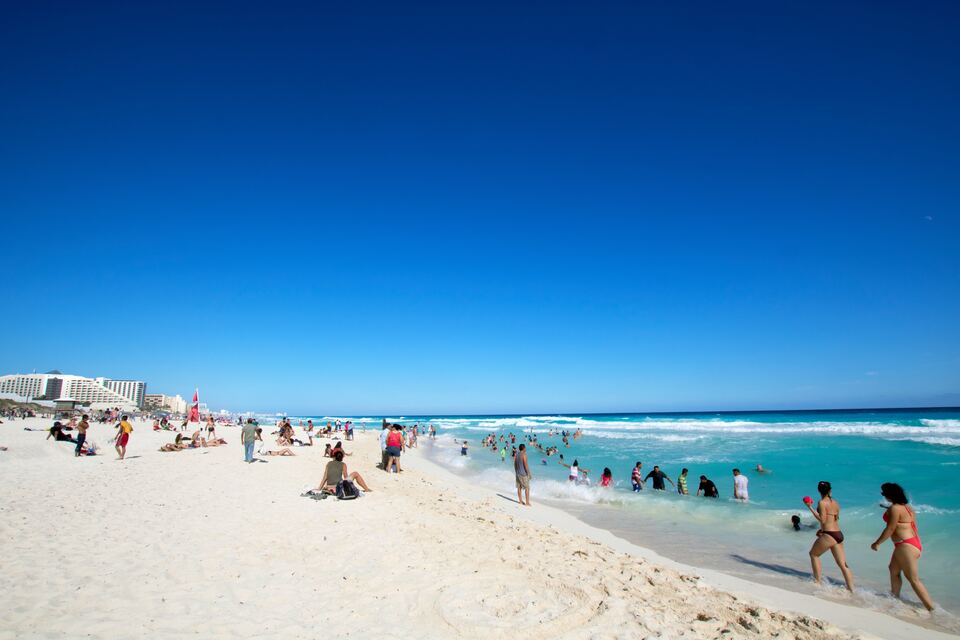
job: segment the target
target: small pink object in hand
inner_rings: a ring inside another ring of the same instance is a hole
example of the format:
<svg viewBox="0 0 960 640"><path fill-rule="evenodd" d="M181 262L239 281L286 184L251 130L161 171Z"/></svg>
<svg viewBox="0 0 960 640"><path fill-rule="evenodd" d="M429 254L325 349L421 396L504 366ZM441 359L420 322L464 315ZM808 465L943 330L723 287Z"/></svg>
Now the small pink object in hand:
<svg viewBox="0 0 960 640"><path fill-rule="evenodd" d="M803 498L803 502L808 505L810 505L813 503L813 499L809 496L804 496Z"/></svg>

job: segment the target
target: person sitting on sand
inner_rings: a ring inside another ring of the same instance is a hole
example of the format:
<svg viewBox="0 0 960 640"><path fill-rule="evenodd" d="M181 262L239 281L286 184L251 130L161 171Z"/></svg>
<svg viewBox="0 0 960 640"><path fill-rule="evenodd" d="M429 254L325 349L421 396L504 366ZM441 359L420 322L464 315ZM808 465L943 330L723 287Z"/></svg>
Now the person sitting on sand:
<svg viewBox="0 0 960 640"><path fill-rule="evenodd" d="M332 447L330 443L326 443L324 451L323 456L328 458L332 457Z"/></svg>
<svg viewBox="0 0 960 640"><path fill-rule="evenodd" d="M46 439L49 440L52 436L57 441L67 441L76 444L76 440L63 432L63 425L58 421L49 429L49 433Z"/></svg>
<svg viewBox="0 0 960 640"><path fill-rule="evenodd" d="M334 445L331 451L331 458L338 451L343 452L344 456L351 456L354 454L346 452L343 448L341 441L335 441Z"/></svg>
<svg viewBox="0 0 960 640"><path fill-rule="evenodd" d="M160 447L159 451L164 452L180 451L187 446L182 443L183 438L182 434L178 433L173 443L167 443Z"/></svg>
<svg viewBox="0 0 960 640"><path fill-rule="evenodd" d="M333 459L327 463L324 474L324 477L317 490L328 493L335 493L337 484L343 480L349 480L357 483L365 491L370 492L371 490L367 485L361 475L357 472L348 472L347 464L343 462L343 453L342 450L335 452Z"/></svg>

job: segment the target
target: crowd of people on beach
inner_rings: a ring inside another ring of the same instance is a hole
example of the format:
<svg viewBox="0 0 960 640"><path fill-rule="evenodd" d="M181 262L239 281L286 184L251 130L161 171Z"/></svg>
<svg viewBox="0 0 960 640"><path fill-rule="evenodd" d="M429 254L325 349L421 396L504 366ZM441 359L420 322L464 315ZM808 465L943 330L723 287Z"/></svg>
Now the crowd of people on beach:
<svg viewBox="0 0 960 640"><path fill-rule="evenodd" d="M334 495L342 499L356 498L372 490L360 473L349 469L345 459L352 455L343 448L343 440L353 440L354 434L352 421L329 420L324 428L315 426L312 420L299 421L305 437L297 437L289 418L280 419L271 433L278 448L270 449L265 446L264 431L254 418L238 419L245 463L255 462L254 451L258 442L260 456L295 456L294 447L313 447L315 438L343 437L325 445L322 456L328 459L319 484L303 495L318 499ZM932 610L934 605L919 576L919 562L923 549L917 526L917 518L902 487L894 483L883 483L880 494L889 503L883 515L885 528L870 547L875 551L888 539L895 545L889 564L891 591L898 598L905 578L927 609ZM509 454L514 466L518 504L529 507L533 472L528 453L532 448L541 454L540 466L546 466L550 457L557 456L557 463L566 469L568 483L580 486L592 486L590 471L575 458L569 463L558 446L542 443L536 434L491 433L482 439L481 446L498 456L504 463ZM803 503L819 525L809 555L814 581L821 584L823 572L820 556L830 551L850 591L854 589L854 576L846 561L845 539L840 527L840 504L833 496L831 483L822 480L817 487L820 497L815 506L812 498L804 496ZM383 419L379 436L381 458L378 468L387 473L402 474L401 457L408 449L417 448L420 434L435 440L437 433L436 427L406 426ZM203 427L195 430L189 439L184 432L189 422L185 419L178 427L164 415L154 419L153 430L177 431L174 441L160 446L162 453L221 446L228 443L216 435L216 425L225 422L208 415ZM665 491L668 483L678 495L689 496L692 488L688 483L689 469L683 467L675 482L658 464L645 474L642 461L637 461L630 471L630 488L634 493L646 490ZM98 454L98 447L87 439L91 418L84 414L57 421L48 430L47 440L72 443L76 457ZM130 415L105 410L94 418L100 424L116 421L113 440L119 459L124 459L133 431ZM749 502L749 479L737 467L732 472L732 497L739 502ZM701 474L694 495L716 499L721 496L716 482ZM558 436L564 449L584 434L578 430L552 432L547 435ZM614 487L612 470L605 466L597 483L602 490ZM469 454L469 441L454 441L464 457ZM800 517L794 514L791 518L793 529L803 530ZM769 470L758 464L753 471L766 475Z"/></svg>

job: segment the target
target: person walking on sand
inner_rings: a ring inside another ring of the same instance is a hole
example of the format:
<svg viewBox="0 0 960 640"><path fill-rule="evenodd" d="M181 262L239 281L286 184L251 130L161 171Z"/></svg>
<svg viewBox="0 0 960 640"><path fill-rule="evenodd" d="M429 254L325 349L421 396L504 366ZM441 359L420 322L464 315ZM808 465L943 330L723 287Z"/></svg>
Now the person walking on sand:
<svg viewBox="0 0 960 640"><path fill-rule="evenodd" d="M514 460L516 480L516 485L518 496L518 500L521 505L531 506L530 497L530 481L532 478L532 474L529 468L527 454L525 448L525 444L520 444Z"/></svg>
<svg viewBox="0 0 960 640"><path fill-rule="evenodd" d="M80 457L82 453L82 448L86 439L86 434L88 427L89 429L88 415L84 414L77 426L78 433L77 438L77 442L75 452L75 457Z"/></svg>
<svg viewBox="0 0 960 640"><path fill-rule="evenodd" d="M749 501L748 480L746 476L742 474L738 468L733 469L734 483L734 488L733 492L734 498L745 502Z"/></svg>
<svg viewBox="0 0 960 640"><path fill-rule="evenodd" d="M871 547L875 552L889 537L893 542L894 548L888 568L889 568L892 595L899 599L904 575L928 612L934 610L934 604L919 576L919 560L923 550L917 527L916 513L908 504L908 500L902 487L895 483L883 483L881 487L881 495L891 503L883 515L886 527Z"/></svg>
<svg viewBox="0 0 960 640"><path fill-rule="evenodd" d="M125 456L126 450L129 440L130 434L133 430L133 427L130 422L127 415L123 415L118 427L115 447L119 456L118 460L123 460Z"/></svg>
<svg viewBox="0 0 960 640"><path fill-rule="evenodd" d="M814 579L817 585L821 585L822 571L820 557L825 551L830 550L845 580L847 589L852 592L854 588L853 575L846 563L845 552L843 545L844 537L839 526L840 505L832 496L830 483L826 481L820 481L817 488L821 498L815 511L812 506L812 499L809 503L805 498L804 503L820 524L820 528L817 532L817 538L809 552Z"/></svg>
<svg viewBox="0 0 960 640"><path fill-rule="evenodd" d="M248 463L254 462L253 454L256 441L262 439L258 431L256 421L252 418L248 418L246 424L242 427L241 436L241 441L244 448L244 461Z"/></svg>

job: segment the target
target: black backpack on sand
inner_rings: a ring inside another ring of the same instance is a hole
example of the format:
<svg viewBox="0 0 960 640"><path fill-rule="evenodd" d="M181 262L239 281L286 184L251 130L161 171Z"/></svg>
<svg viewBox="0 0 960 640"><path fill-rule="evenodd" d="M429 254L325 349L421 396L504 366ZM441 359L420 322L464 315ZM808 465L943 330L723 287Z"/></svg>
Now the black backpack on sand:
<svg viewBox="0 0 960 640"><path fill-rule="evenodd" d="M340 500L351 500L359 497L359 492L355 485L349 480L343 480L338 483L336 487L336 497Z"/></svg>

